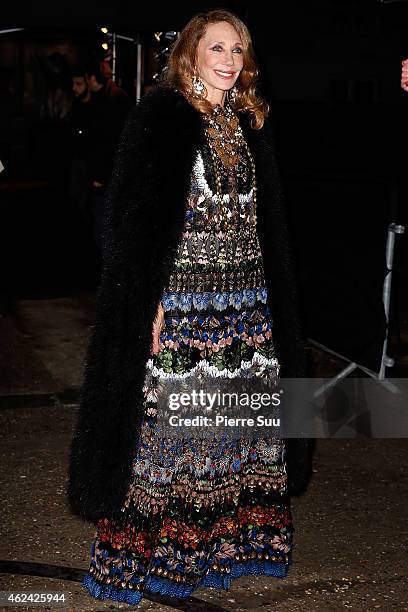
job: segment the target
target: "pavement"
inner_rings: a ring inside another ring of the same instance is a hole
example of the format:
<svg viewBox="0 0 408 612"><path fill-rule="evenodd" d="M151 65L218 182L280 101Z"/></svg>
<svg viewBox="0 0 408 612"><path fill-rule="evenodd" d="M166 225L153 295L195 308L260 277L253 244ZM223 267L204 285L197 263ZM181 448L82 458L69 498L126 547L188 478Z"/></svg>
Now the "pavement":
<svg viewBox="0 0 408 612"><path fill-rule="evenodd" d="M66 506L65 491L68 451L76 411L87 341L94 305L94 294L83 292L72 296L52 299L20 299L13 310L0 317L0 334L3 340L0 356L0 451L1 457L0 480L2 489L0 553L0 591L64 592L69 600L64 606L8 606L0 609L33 611L58 609L78 611L121 610L153 610L160 612L176 610L213 611L227 610L265 612L277 610L321 612L340 610L408 610L408 533L406 506L408 495L408 439L318 439L314 458L313 478L305 495L291 498L295 530L292 568L286 578L248 577L235 580L230 590L221 592L208 588L198 589L189 600L145 599L137 606L93 599L79 583L88 566L89 549L94 535L93 525L71 514ZM391 337L390 354L396 357L396 367L388 374L393 377L407 377L408 316L401 315L398 338ZM310 346L315 376L333 376L345 366L342 362L324 352Z"/></svg>

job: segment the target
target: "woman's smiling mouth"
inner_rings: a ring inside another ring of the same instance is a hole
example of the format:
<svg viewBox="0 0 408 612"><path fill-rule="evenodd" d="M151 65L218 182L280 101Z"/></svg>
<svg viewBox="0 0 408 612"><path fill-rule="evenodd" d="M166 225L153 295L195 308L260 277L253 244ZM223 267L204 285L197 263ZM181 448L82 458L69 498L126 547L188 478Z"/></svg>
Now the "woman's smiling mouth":
<svg viewBox="0 0 408 612"><path fill-rule="evenodd" d="M235 73L235 71L223 71L215 70L214 68L214 72L221 78L225 79L229 79L233 77Z"/></svg>

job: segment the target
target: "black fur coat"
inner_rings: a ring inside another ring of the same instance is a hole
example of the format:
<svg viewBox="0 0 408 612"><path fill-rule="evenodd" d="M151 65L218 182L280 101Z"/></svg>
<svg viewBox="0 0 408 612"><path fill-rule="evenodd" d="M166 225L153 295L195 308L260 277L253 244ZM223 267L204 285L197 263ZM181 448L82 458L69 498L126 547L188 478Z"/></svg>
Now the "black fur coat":
<svg viewBox="0 0 408 612"><path fill-rule="evenodd" d="M97 298L95 318L89 344L79 410L71 445L67 493L71 509L84 518L96 521L99 517L117 517L130 482L132 462L136 452L138 432L140 428L145 365L150 356L152 326L164 284L168 281L184 220L184 210L195 153L203 138L201 114L179 92L166 88L159 88L143 98L128 118L117 152L113 175L106 201L106 212L104 266ZM274 342L283 377L302 377L306 375L305 344L297 312L295 279L282 193L270 130L267 122L261 130L251 129L248 115L242 114L240 121L255 161L257 181L257 218L259 238L264 260L265 275L274 324ZM293 495L303 489L310 472L310 461L307 440L289 440L287 453L289 490Z"/></svg>

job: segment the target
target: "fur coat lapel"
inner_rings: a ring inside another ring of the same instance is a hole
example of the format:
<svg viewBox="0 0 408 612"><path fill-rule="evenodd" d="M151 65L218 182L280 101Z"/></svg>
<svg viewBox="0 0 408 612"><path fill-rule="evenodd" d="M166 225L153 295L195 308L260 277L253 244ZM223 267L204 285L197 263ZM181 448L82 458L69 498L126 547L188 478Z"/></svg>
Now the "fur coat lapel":
<svg viewBox="0 0 408 612"><path fill-rule="evenodd" d="M204 136L200 115L178 91L161 88L144 97L130 115L118 147L113 174L106 201L104 268L97 297L95 318L88 349L78 414L71 445L67 493L71 509L84 518L94 521L103 516L117 517L131 479L132 461L136 453L142 414L143 390L146 363L150 356L151 330L163 287L169 278L184 220L184 208L196 151ZM304 342L297 316L295 286L282 197L271 138L267 126L258 131L252 129L247 118L242 116L243 130L255 160L258 190L257 204L258 232L264 257L265 273L274 319L274 338L282 376L305 376ZM303 451L290 453L292 465L289 481L293 492L303 484L308 465Z"/></svg>

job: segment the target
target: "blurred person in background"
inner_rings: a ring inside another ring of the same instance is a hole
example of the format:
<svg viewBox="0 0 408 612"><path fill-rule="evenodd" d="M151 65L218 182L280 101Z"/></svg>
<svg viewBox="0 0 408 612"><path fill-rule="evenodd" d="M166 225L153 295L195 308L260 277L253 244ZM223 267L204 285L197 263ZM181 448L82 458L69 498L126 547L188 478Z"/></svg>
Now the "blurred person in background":
<svg viewBox="0 0 408 612"><path fill-rule="evenodd" d="M401 63L402 64L401 73L401 87L404 91L408 92L408 59L404 59Z"/></svg>
<svg viewBox="0 0 408 612"><path fill-rule="evenodd" d="M81 66L76 66L72 72L72 84L73 100L71 110L71 138L72 156L70 190L70 194L76 203L83 220L87 223L91 221L89 206L90 190L89 153L89 146L90 127L92 112L91 94L88 88L85 71Z"/></svg>
<svg viewBox="0 0 408 612"><path fill-rule="evenodd" d="M399 199L398 200L398 210L397 214L399 223L406 225L408 224L408 208L406 198L406 158L404 154L404 147L399 152L396 159L397 187ZM403 91L408 93L408 58L401 60L401 71L400 84ZM400 135L403 142L405 139L405 121L401 121L399 125Z"/></svg>
<svg viewBox="0 0 408 612"><path fill-rule="evenodd" d="M115 150L128 113L132 105L131 100L124 90L117 86L107 75L106 66L101 68L101 62L94 62L86 67L86 81L91 97L91 113L89 129L89 139L88 158L91 195L91 204L94 226L94 236L99 249L102 250L102 229L103 223L105 190L111 178L113 161Z"/></svg>

